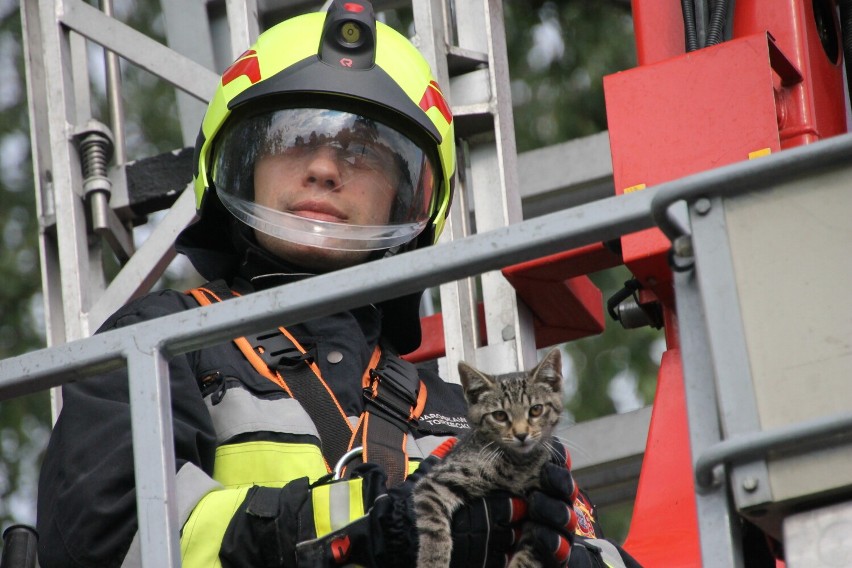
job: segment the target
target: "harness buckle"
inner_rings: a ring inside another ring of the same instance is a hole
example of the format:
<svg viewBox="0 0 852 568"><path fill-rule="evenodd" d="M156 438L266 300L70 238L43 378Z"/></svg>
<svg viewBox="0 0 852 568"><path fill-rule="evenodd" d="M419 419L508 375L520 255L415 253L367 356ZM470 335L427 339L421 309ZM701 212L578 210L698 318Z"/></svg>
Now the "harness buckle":
<svg viewBox="0 0 852 568"><path fill-rule="evenodd" d="M253 349L269 368L274 371L283 367L292 366L304 361L311 362L314 358L308 353L302 353L290 339L279 330L275 329L252 336L246 337Z"/></svg>
<svg viewBox="0 0 852 568"><path fill-rule="evenodd" d="M372 407L389 420L396 423L404 431L409 423L417 424L417 420L412 417L413 410L417 403L419 380L415 367L401 359L393 357L389 357L384 360L384 365L370 371L370 385L363 390L366 404Z"/></svg>

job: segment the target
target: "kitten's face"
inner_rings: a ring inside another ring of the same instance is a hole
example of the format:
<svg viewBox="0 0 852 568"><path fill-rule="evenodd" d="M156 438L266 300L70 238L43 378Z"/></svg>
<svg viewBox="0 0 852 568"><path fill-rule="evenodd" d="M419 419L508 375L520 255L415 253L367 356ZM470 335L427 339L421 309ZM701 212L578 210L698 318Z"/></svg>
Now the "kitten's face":
<svg viewBox="0 0 852 568"><path fill-rule="evenodd" d="M481 372L462 362L459 366L462 383L469 406L469 417L473 426L505 450L522 455L528 453L550 438L562 410L561 387L562 383L560 350L554 348L532 371L493 376Z"/></svg>

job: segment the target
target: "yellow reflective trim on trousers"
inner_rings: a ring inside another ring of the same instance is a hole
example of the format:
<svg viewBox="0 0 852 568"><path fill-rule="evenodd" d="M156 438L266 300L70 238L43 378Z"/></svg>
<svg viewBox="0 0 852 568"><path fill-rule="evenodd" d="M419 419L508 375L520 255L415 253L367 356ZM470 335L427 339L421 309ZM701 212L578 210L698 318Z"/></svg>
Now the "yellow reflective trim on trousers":
<svg viewBox="0 0 852 568"><path fill-rule="evenodd" d="M365 515L363 503L363 482L361 478L333 482L312 488L312 502L314 514L315 528L318 538L340 528Z"/></svg>
<svg viewBox="0 0 852 568"><path fill-rule="evenodd" d="M307 476L312 483L327 472L320 448L309 444L256 441L219 446L216 451L213 478L226 487L245 487L253 485L282 486L295 479Z"/></svg>
<svg viewBox="0 0 852 568"><path fill-rule="evenodd" d="M209 493L199 501L181 531L181 563L184 568L220 568L219 551L226 531L232 517L245 498L248 487L216 490Z"/></svg>

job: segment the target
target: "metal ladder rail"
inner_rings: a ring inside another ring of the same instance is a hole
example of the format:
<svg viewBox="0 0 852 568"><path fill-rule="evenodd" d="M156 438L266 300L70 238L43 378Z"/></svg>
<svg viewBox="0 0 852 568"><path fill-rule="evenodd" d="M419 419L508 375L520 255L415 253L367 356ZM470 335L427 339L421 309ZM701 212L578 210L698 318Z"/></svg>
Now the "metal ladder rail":
<svg viewBox="0 0 852 568"><path fill-rule="evenodd" d="M55 344L87 336L112 312L132 297L142 293L157 279L172 255L173 236L194 214L191 199L183 199L140 249L132 255L115 280L107 286L103 274L103 246L99 239L92 236L88 226L83 174L75 133L84 129L91 116L91 109L85 45L87 39L158 76L197 99L206 100L215 84L215 73L194 63L79 0L41 0L22 4L27 51L27 68L38 212L41 227L40 246L49 344ZM111 205L120 216L127 203L127 187L123 164L119 163L107 172L112 185ZM119 222L115 228L128 232L123 238L129 239L129 230Z"/></svg>
<svg viewBox="0 0 852 568"><path fill-rule="evenodd" d="M443 241L460 239L472 233L472 224L479 233L522 221L521 200L518 184L517 164L502 6L500 0L484 0L451 4L440 0L413 3L417 36L415 40L431 64L453 110L460 151L460 172L454 204ZM486 345L481 345L477 319L478 303L473 280L463 280L443 285L440 290L446 349L442 377L457 381L456 368L460 360L474 362L482 368L494 371L531 366L535 359L535 341L531 316L511 286L498 271L481 275L482 298L487 336Z"/></svg>
<svg viewBox="0 0 852 568"><path fill-rule="evenodd" d="M173 243L176 236L194 217L192 191L183 194L138 250L132 250L132 230L118 216L127 217L127 182L123 152L117 153L118 163L103 173L112 193L97 214L105 218L109 230L94 233L89 219L92 199L103 195L87 196L85 170L81 165L80 134L92 131L91 85L87 64L87 40L105 48L108 70L118 68L109 61L120 56L176 86L183 97L206 102L216 81L216 74L169 49L80 0L43 0L21 3L27 65L27 79L38 219L40 228L39 241L48 345L55 345L90 335L112 312L132 298L149 291L174 256ZM248 15L257 11L253 0L230 2L232 45L240 45L257 32ZM110 283L105 282L103 260L106 251L99 234L123 244L123 253L130 257ZM121 113L113 104L111 120L117 149L124 146ZM120 77L107 73L107 89L111 99L120 99ZM58 391L53 393L54 416L61 405Z"/></svg>
<svg viewBox="0 0 852 568"><path fill-rule="evenodd" d="M474 279L468 278L440 285L440 295L446 352L442 362L441 375L446 380L459 380L449 370L456 369L460 360L474 361L479 342L476 308L477 301ZM416 35L412 40L430 64L438 82L445 91L444 95L450 107L454 109L454 119L458 126L459 114L454 102L448 57L452 42L451 23L447 13L448 7L445 0L428 0L413 3L413 13ZM442 243L463 238L471 233L466 177L461 172L456 181L454 200L441 239ZM475 67L485 62L484 54L470 54L465 59L469 66ZM463 159L458 159L458 168L463 164Z"/></svg>
<svg viewBox="0 0 852 568"><path fill-rule="evenodd" d="M501 0L489 0L479 3L459 3L459 44L461 48L478 49L484 46L488 55L488 86L490 90L489 109L493 122L493 138L471 138L468 143L477 231L485 231L519 222L523 219L520 195L508 64L502 6ZM518 299L514 289L499 272L490 272L481 277L488 343L477 356L477 363L487 369L530 368L536 361L532 315Z"/></svg>

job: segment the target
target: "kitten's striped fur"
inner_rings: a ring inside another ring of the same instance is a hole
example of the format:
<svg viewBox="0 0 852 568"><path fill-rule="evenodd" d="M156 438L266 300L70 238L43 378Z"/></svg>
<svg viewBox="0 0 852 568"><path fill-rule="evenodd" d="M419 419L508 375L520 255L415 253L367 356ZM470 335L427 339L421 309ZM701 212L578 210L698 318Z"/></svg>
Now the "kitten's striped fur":
<svg viewBox="0 0 852 568"><path fill-rule="evenodd" d="M451 521L454 512L466 502L483 496L495 490L505 490L521 496L539 487L540 470L550 457L550 440L562 409L562 394L561 356L558 348L554 348L532 371L492 376L479 371L463 362L459 364L461 380L469 408L468 414L471 431L456 444L446 458L437 464L417 485L413 494L419 540L417 568L449 568L452 550ZM522 538L509 566L515 568L539 566Z"/></svg>

